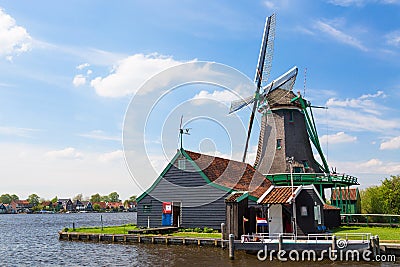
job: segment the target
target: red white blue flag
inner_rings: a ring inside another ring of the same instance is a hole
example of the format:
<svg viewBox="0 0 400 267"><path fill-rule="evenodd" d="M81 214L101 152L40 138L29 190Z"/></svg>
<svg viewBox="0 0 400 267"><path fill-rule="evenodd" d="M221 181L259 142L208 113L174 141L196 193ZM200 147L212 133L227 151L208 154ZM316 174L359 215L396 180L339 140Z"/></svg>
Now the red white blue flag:
<svg viewBox="0 0 400 267"><path fill-rule="evenodd" d="M261 218L256 216L257 226L267 226L268 224L267 220L265 219L267 218Z"/></svg>

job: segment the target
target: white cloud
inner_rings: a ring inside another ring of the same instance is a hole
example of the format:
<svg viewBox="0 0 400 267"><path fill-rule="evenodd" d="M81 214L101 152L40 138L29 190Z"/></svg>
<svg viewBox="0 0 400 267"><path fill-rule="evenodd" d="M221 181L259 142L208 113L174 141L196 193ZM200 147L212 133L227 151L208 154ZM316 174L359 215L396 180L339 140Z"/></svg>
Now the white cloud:
<svg viewBox="0 0 400 267"><path fill-rule="evenodd" d="M390 33L385 36L386 40L386 43L393 46L398 47L400 47L400 31L398 30L399 31L394 31Z"/></svg>
<svg viewBox="0 0 400 267"><path fill-rule="evenodd" d="M320 31L328 35L337 41L354 47L363 51L368 51L367 47L366 47L356 38L337 29L331 25L325 22L319 21L317 21L315 25L316 28Z"/></svg>
<svg viewBox="0 0 400 267"><path fill-rule="evenodd" d="M45 153L45 157L51 159L81 159L83 158L83 154L79 152L74 148L70 147L60 150L55 150L49 151Z"/></svg>
<svg viewBox="0 0 400 267"><path fill-rule="evenodd" d="M387 4L399 4L400 2L399 0L328 0L328 2L334 5L345 7L353 6L362 7L370 3Z"/></svg>
<svg viewBox="0 0 400 267"><path fill-rule="evenodd" d="M277 10L281 10L287 8L289 4L289 1L287 0L268 0L264 1L264 5L268 8L267 9L275 11Z"/></svg>
<svg viewBox="0 0 400 267"><path fill-rule="evenodd" d="M100 154L98 158L99 158L99 161L104 162L108 162L112 161L123 160L123 151L121 150L116 150L111 152Z"/></svg>
<svg viewBox="0 0 400 267"><path fill-rule="evenodd" d="M79 74L75 76L72 82L75 87L81 86L86 84L86 77L80 74Z"/></svg>
<svg viewBox="0 0 400 267"><path fill-rule="evenodd" d="M375 98L380 97L385 98L386 96L383 91L378 91L374 94L365 94L358 98L360 99Z"/></svg>
<svg viewBox="0 0 400 267"><path fill-rule="evenodd" d="M328 2L334 5L346 7L355 5L356 6L362 6L364 5L366 1L364 0L329 0Z"/></svg>
<svg viewBox="0 0 400 267"><path fill-rule="evenodd" d="M400 149L400 136L397 136L385 142L382 142L380 146L380 150L391 150Z"/></svg>
<svg viewBox="0 0 400 267"><path fill-rule="evenodd" d="M0 134L5 135L10 135L22 137L30 137L33 135L31 134L40 130L27 128L12 127L2 126L4 127L0 127Z"/></svg>
<svg viewBox="0 0 400 267"><path fill-rule="evenodd" d="M121 136L113 136L107 135L104 131L98 130L94 130L88 133L78 134L78 136L94 139L99 140L119 141L121 141Z"/></svg>
<svg viewBox="0 0 400 267"><path fill-rule="evenodd" d="M88 63L84 63L79 65L76 67L76 69L81 70L85 68L90 66L90 64Z"/></svg>
<svg viewBox="0 0 400 267"><path fill-rule="evenodd" d="M342 173L353 174L374 174L386 176L400 174L400 162L386 162L376 158L373 158L368 160L362 161L345 161L347 162L333 161L331 162L331 166L337 167L338 172ZM358 178L363 178L362 176Z"/></svg>
<svg viewBox="0 0 400 267"><path fill-rule="evenodd" d="M339 131L367 131L375 133L389 132L394 132L399 128L400 122L398 118L390 115L391 113L389 108L383 105L379 104L379 99L387 97L381 90L374 94L365 94L357 98L350 98L342 100L341 99L331 98L325 103L328 108L328 111L323 113L326 117L329 124L329 127ZM316 110L316 112L322 116L322 111Z"/></svg>
<svg viewBox="0 0 400 267"><path fill-rule="evenodd" d="M96 91L98 95L106 97L121 97L135 93L146 80L156 74L170 67L180 64L181 62L175 60L171 57L154 54L147 55L141 54L135 54L119 61L114 67L111 73L105 77L97 77L91 81L91 85Z"/></svg>
<svg viewBox="0 0 400 267"><path fill-rule="evenodd" d="M219 91L215 91L211 93L207 91L202 90L192 98L193 102L195 105L199 105L209 103L207 100L211 100L215 101L220 102L228 106L230 106L231 102L238 99L237 95L228 90Z"/></svg>
<svg viewBox="0 0 400 267"><path fill-rule="evenodd" d="M336 134L328 135L324 135L320 138L320 142L322 143L326 143L327 142L330 144L347 143L351 143L356 141L357 139L357 137L349 135L343 132L337 132Z"/></svg>
<svg viewBox="0 0 400 267"><path fill-rule="evenodd" d="M2 8L0 8L0 34L1 38L0 47L0 56L3 56L9 60L12 60L13 55L18 55L21 53L29 51L31 47L32 43L31 38L26 29L20 26L16 25L16 21L10 15L6 14Z"/></svg>

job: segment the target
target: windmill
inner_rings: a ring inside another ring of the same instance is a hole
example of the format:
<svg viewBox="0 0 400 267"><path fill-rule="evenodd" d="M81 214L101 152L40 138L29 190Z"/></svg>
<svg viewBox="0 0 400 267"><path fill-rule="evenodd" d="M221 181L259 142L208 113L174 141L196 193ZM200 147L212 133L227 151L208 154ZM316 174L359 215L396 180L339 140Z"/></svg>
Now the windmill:
<svg viewBox="0 0 400 267"><path fill-rule="evenodd" d="M274 80L263 86L269 77L272 64L274 35L275 29L275 15L271 15L266 21L255 78L256 90L254 95L231 103L230 113L236 112L246 106L253 104L252 112L250 118L243 158L245 162L256 110L262 114L257 153L254 167L268 178L274 185L297 185L314 184L320 194L324 198L324 189L328 188L347 187L358 184L357 178L347 175L341 175L334 173L330 173L329 167L322 150L318 136L316 126L311 108L320 108L311 105L311 103L303 98L300 92L294 94L293 87L299 70L295 66ZM311 145L315 147L322 164L316 161Z"/></svg>

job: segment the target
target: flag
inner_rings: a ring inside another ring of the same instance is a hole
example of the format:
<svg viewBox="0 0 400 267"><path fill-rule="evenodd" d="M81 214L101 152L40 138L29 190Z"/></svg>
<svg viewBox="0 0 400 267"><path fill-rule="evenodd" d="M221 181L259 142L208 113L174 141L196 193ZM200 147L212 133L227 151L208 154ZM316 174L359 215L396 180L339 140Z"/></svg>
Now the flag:
<svg viewBox="0 0 400 267"><path fill-rule="evenodd" d="M265 219L267 218L261 218L256 216L257 226L267 226L268 224L267 220Z"/></svg>
<svg viewBox="0 0 400 267"><path fill-rule="evenodd" d="M243 216L243 222L248 222L249 220Z"/></svg>

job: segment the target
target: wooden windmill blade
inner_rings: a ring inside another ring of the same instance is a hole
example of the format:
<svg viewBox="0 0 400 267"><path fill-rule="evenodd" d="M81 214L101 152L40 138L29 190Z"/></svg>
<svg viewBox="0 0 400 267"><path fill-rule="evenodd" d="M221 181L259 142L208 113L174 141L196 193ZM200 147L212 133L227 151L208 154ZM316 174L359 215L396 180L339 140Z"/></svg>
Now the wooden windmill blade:
<svg viewBox="0 0 400 267"><path fill-rule="evenodd" d="M255 77L256 89L252 111L250 117L245 147L242 161L245 162L253 123L258 103L259 98L260 90L262 86L262 81L266 81L269 77L270 71L272 66L273 50L273 45L275 37L275 24L276 20L275 18L275 14L274 14L270 16L266 19L266 21L262 41L256 72ZM262 76L265 74L265 77Z"/></svg>

